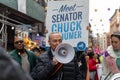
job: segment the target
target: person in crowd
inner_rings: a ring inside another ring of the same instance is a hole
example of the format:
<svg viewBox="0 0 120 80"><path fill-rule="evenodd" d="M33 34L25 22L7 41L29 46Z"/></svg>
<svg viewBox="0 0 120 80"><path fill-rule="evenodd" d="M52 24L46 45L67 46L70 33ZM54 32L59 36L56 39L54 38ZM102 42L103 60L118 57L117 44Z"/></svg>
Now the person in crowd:
<svg viewBox="0 0 120 80"><path fill-rule="evenodd" d="M38 57L43 53L46 51L45 47L39 46L40 47L35 47L30 51L33 51L37 57Z"/></svg>
<svg viewBox="0 0 120 80"><path fill-rule="evenodd" d="M112 74L120 73L120 32L118 31L114 32L111 36L111 45L109 46L108 47L104 53L103 52L103 56L102 67L103 67L102 80L110 80L110 78L114 75Z"/></svg>
<svg viewBox="0 0 120 80"><path fill-rule="evenodd" d="M89 47L87 51L88 54L90 52L93 51L92 47Z"/></svg>
<svg viewBox="0 0 120 80"><path fill-rule="evenodd" d="M14 59L9 55L7 53L5 50L6 49L3 49L0 45L0 80L34 80L30 77L31 76L27 74L21 69L20 65L18 65Z"/></svg>
<svg viewBox="0 0 120 80"><path fill-rule="evenodd" d="M55 54L54 52L57 46L61 43L62 43L62 37L59 33L56 32L52 33L49 35L49 39L48 42L50 46L50 49L49 49L45 52L40 55L39 59L39 63L36 65L31 73L32 78L35 80L85 80L86 78L80 75L83 75L83 73L80 74L80 69L78 63L79 61L75 55L75 57L71 62L64 64L58 62L56 58L57 57L53 55ZM83 68L82 66L81 70Z"/></svg>
<svg viewBox="0 0 120 80"><path fill-rule="evenodd" d="M97 60L96 62L98 55L97 57L97 53L95 53L92 51L90 52L88 52L89 60L89 66L90 76L90 80L98 80L98 78L97 69L99 65L98 66Z"/></svg>
<svg viewBox="0 0 120 80"><path fill-rule="evenodd" d="M102 67L102 54L98 54L99 53L93 52L97 54L97 58L96 62L97 60L98 65L97 69L98 75L98 79L101 80L102 76L102 70L103 72Z"/></svg>
<svg viewBox="0 0 120 80"><path fill-rule="evenodd" d="M86 52L84 51L76 51L77 59L78 60L79 72L80 75L78 75L82 77L81 78L80 80L89 80L89 69L88 65L89 59Z"/></svg>
<svg viewBox="0 0 120 80"><path fill-rule="evenodd" d="M36 56L32 51L26 50L24 46L24 42L22 38L20 37L15 37L14 41L14 45L15 49L14 50L10 52L10 54L13 58L15 60L20 64L22 68L25 72L30 73L35 65L36 65Z"/></svg>
<svg viewBox="0 0 120 80"><path fill-rule="evenodd" d="M45 52L46 50L45 46L40 46L41 54Z"/></svg>
<svg viewBox="0 0 120 80"><path fill-rule="evenodd" d="M39 56L44 52L44 48L42 51L41 47L35 47L30 51L33 51L35 54L37 58L36 60L37 64L39 62L38 59L39 61Z"/></svg>
<svg viewBox="0 0 120 80"><path fill-rule="evenodd" d="M41 49L39 47L35 47L30 51L33 51L37 57L40 56L41 52Z"/></svg>

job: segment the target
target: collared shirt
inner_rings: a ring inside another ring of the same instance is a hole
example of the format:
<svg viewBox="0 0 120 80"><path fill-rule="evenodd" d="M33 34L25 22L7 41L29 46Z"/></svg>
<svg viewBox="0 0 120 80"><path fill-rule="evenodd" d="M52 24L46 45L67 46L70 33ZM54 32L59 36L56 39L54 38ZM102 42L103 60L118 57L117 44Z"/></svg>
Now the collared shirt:
<svg viewBox="0 0 120 80"><path fill-rule="evenodd" d="M21 56L22 66L23 70L28 73L30 73L30 64L28 60L28 55L24 53L25 54L19 55Z"/></svg>
<svg viewBox="0 0 120 80"><path fill-rule="evenodd" d="M51 51L54 57L55 53L51 48Z"/></svg>

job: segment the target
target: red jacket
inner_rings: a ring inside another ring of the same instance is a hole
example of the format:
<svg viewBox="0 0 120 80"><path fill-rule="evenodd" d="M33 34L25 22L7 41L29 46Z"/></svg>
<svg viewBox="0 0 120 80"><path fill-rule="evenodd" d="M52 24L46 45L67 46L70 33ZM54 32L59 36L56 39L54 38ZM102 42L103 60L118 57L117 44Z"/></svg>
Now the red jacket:
<svg viewBox="0 0 120 80"><path fill-rule="evenodd" d="M91 72L92 71L96 71L95 79L93 80L98 80L98 77L96 64L99 64L96 62L97 61L92 58L90 58L89 61L89 71Z"/></svg>

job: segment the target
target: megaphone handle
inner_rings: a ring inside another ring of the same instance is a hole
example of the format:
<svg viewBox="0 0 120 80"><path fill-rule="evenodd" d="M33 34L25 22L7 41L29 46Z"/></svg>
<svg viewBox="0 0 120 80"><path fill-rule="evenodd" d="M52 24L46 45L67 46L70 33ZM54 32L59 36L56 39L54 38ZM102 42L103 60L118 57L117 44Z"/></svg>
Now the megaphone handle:
<svg viewBox="0 0 120 80"><path fill-rule="evenodd" d="M59 63L56 58L55 55L52 60L53 61L53 65L54 63L55 65Z"/></svg>

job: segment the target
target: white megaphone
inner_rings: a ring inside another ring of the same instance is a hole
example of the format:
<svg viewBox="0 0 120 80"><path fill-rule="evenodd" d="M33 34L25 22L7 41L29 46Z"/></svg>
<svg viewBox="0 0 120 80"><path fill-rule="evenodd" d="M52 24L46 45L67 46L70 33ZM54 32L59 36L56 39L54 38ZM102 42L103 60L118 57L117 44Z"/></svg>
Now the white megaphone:
<svg viewBox="0 0 120 80"><path fill-rule="evenodd" d="M65 64L66 63L70 63L68 62L72 61L73 57L74 59L75 53L74 49L70 44L64 43L60 43L62 44L59 44L55 50L55 56L57 60L61 63Z"/></svg>

